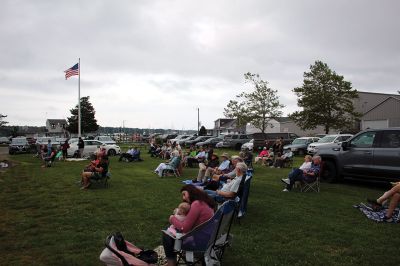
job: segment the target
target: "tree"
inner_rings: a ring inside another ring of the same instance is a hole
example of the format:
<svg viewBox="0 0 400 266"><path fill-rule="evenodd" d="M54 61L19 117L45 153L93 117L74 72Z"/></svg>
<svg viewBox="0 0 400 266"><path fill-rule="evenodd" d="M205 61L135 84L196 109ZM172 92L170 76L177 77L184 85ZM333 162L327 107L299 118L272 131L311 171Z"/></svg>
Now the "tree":
<svg viewBox="0 0 400 266"><path fill-rule="evenodd" d="M81 129L82 133L85 132L94 132L98 130L99 126L96 119L95 118L95 112L94 108L90 102L89 101L89 96L85 97L80 98L81 111ZM76 105L75 108L70 110L72 116L68 118L68 123L67 130L72 133L78 133L78 105Z"/></svg>
<svg viewBox="0 0 400 266"><path fill-rule="evenodd" d="M206 136L207 135L207 131L205 127L203 126L201 126L199 132L199 136Z"/></svg>
<svg viewBox="0 0 400 266"><path fill-rule="evenodd" d="M230 100L226 108L224 108L224 115L229 118L235 118L237 126L244 126L249 122L264 133L267 127L272 125L269 121L273 118L281 116L283 112L279 110L285 106L280 103L277 94L277 90L274 90L268 87L268 82L261 79L259 75L248 73L244 74L245 81L253 84L255 88L253 92L247 93L243 92L236 96L237 100Z"/></svg>
<svg viewBox="0 0 400 266"><path fill-rule="evenodd" d="M7 116L8 115L4 115L0 113L0 127L1 127L7 124L8 122L3 120L3 118L6 118Z"/></svg>
<svg viewBox="0 0 400 266"><path fill-rule="evenodd" d="M331 129L344 130L353 128L357 119L362 115L356 112L352 100L358 98L357 90L352 89L351 82L345 81L343 77L337 74L329 68L327 64L316 60L315 64L310 66L310 72L304 72L304 79L302 87L298 87L293 89L298 98L297 102L299 107L303 107L303 111L296 111L288 116L302 129L314 129L318 126L323 126L327 135Z"/></svg>

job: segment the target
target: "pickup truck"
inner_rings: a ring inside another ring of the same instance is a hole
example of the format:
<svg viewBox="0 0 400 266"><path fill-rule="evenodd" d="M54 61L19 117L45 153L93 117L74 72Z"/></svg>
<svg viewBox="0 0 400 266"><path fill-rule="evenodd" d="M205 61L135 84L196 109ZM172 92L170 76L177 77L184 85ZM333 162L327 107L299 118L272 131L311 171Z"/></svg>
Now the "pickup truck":
<svg viewBox="0 0 400 266"><path fill-rule="evenodd" d="M321 156L323 162L322 179L329 181L339 180L345 177L349 177L366 180L400 181L400 128L388 128L384 129L369 129L358 133L346 141L342 142L340 146L330 147L325 148L321 147L316 154Z"/></svg>

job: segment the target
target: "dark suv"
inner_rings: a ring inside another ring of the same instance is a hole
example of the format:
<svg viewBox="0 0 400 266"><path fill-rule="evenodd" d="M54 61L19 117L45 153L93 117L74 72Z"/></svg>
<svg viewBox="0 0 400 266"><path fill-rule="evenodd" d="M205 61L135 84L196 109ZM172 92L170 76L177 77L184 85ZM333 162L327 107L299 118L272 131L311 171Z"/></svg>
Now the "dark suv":
<svg viewBox="0 0 400 266"><path fill-rule="evenodd" d="M246 134L234 134L229 138L225 138L223 142L223 147L232 148L237 149L235 150L240 150L242 145L243 144L250 141L252 137Z"/></svg>
<svg viewBox="0 0 400 266"><path fill-rule="evenodd" d="M253 136L254 139L253 144L253 150L255 151L262 150L264 146L265 148L266 146L268 150L275 143L276 139L283 139L283 145L287 145L291 143L294 139L298 138L299 136L294 133L284 132L278 132L276 133L254 133Z"/></svg>
<svg viewBox="0 0 400 266"><path fill-rule="evenodd" d="M389 128L385 129L371 129L360 132L347 141L342 142L341 146L332 148L322 148L316 153L321 156L324 163L323 169L322 178L331 181L346 177L350 177L362 179L385 180L400 181L400 128Z"/></svg>
<svg viewBox="0 0 400 266"><path fill-rule="evenodd" d="M27 138L25 137L16 137L15 139L14 137L9 145L9 153L10 155L18 153L29 153L31 149L31 145L28 142Z"/></svg>

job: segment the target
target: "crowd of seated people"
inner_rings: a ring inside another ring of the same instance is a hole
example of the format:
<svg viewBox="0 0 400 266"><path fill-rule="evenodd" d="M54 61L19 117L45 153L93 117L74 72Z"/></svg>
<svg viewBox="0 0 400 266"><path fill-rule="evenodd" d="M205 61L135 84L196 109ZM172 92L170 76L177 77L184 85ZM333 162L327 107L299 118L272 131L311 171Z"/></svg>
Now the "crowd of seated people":
<svg viewBox="0 0 400 266"><path fill-rule="evenodd" d="M268 151L267 147L264 147L262 151L256 156L254 162L256 163L254 164L260 163L263 165L269 166L273 165L274 159L274 155L273 148L270 148Z"/></svg>

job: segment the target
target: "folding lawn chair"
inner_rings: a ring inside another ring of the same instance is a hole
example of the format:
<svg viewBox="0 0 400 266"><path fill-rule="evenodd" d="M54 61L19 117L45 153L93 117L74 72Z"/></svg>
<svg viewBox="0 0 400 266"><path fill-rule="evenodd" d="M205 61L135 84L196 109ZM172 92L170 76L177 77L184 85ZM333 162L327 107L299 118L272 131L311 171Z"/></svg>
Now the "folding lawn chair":
<svg viewBox="0 0 400 266"><path fill-rule="evenodd" d="M314 181L310 182L301 181L301 192L305 192L309 191L320 192L320 180L323 169L323 165L321 161L320 168L320 169L319 173Z"/></svg>
<svg viewBox="0 0 400 266"><path fill-rule="evenodd" d="M180 177L180 173L179 168L181 160L178 160L176 164L177 165L167 165L165 169L162 170L162 175L161 175L162 177L167 176L168 173L174 173L172 174L176 177Z"/></svg>
<svg viewBox="0 0 400 266"><path fill-rule="evenodd" d="M252 175L247 175L244 183L241 197L238 196L235 201L237 202L237 218L239 221L240 224L240 219L246 214L247 210L247 206L249 193L251 181L253 177Z"/></svg>
<svg viewBox="0 0 400 266"><path fill-rule="evenodd" d="M234 215L236 203L232 200L228 200L222 204L222 205L210 219L195 228L191 231L179 237L173 237L168 231L163 230L164 233L174 238L175 240L175 249L178 253L178 263L191 264L193 265L200 262L206 265L220 265L224 251L226 246L228 246L232 237L229 233Z"/></svg>

